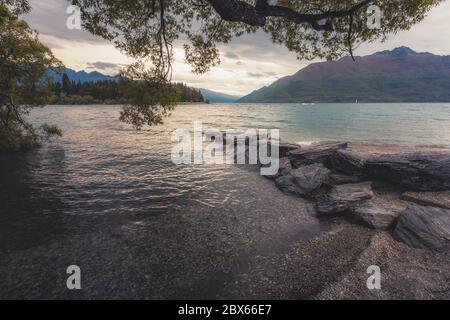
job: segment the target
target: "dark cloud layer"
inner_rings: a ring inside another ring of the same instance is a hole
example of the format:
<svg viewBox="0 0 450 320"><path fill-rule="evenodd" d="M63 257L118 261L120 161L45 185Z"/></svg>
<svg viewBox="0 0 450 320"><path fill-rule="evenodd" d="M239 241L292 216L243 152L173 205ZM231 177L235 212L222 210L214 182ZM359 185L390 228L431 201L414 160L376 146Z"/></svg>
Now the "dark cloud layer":
<svg viewBox="0 0 450 320"><path fill-rule="evenodd" d="M105 62L97 61L98 62L91 63L87 63L88 67L95 68L100 70L109 71L117 70L123 67L124 65L122 64Z"/></svg>
<svg viewBox="0 0 450 320"><path fill-rule="evenodd" d="M248 76L256 78L268 77L272 77L278 75L274 72L260 72L262 73L256 72L247 72Z"/></svg>

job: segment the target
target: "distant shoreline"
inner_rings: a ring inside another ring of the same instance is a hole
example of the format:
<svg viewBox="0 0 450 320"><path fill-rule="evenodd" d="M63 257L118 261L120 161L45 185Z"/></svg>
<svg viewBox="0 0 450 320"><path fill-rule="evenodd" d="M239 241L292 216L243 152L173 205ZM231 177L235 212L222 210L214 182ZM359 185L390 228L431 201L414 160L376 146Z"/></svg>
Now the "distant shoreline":
<svg viewBox="0 0 450 320"><path fill-rule="evenodd" d="M50 104L46 106L122 106L127 104L125 103L99 103L91 104L93 103L89 103L85 104ZM206 105L209 103L205 102L181 102L176 105Z"/></svg>
<svg viewBox="0 0 450 320"><path fill-rule="evenodd" d="M177 105L208 105L221 104L244 105L265 105L269 104L280 105L288 105L297 104L301 105L305 107L313 107L316 105L339 104L353 105L356 104L366 105L373 104L450 104L450 101L444 101L440 102L357 102L359 103L351 102L319 102L315 103L295 102L208 102L182 102ZM102 105L106 105L119 106L127 103L102 103L70 104L52 103L47 106L69 106L71 105L76 106L91 105L89 106Z"/></svg>

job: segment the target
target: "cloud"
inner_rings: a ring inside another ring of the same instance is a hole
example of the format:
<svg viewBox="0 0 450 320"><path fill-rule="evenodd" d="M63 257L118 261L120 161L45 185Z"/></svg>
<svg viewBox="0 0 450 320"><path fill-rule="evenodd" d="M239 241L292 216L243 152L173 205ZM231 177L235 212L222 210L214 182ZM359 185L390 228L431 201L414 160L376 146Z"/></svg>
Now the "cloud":
<svg viewBox="0 0 450 320"><path fill-rule="evenodd" d="M242 95L264 86L269 85L279 77L292 74L311 63L307 61L299 61L294 53L288 51L285 47L273 43L269 35L261 31L239 37L226 44L218 46L223 58L221 65L214 67L209 73L202 75L192 74L190 66L185 63L182 42L175 43L176 59L173 68L174 80L186 82L188 85L205 88L235 95ZM66 0L29 0L34 10L24 17L31 25L41 33L40 39L69 67L77 70L90 68L106 73L113 73L121 66L133 61L123 54L110 43L83 30L69 30L66 26L66 8L70 3ZM405 45L417 51L427 51L437 54L450 54L450 37L445 37L450 27L450 1L445 1L439 6L431 10L427 18L409 31L405 31L389 36L385 43L377 42L362 45L354 52L358 55L364 55Z"/></svg>
<svg viewBox="0 0 450 320"><path fill-rule="evenodd" d="M247 72L247 75L251 77L258 78L264 77L264 74L260 73L251 72Z"/></svg>
<svg viewBox="0 0 450 320"><path fill-rule="evenodd" d="M114 63L98 61L93 63L88 62L87 64L88 68L93 69L95 69L103 71L116 72L120 69L126 65L124 64Z"/></svg>
<svg viewBox="0 0 450 320"><path fill-rule="evenodd" d="M424 20L414 26L409 30L401 31L394 35L389 35L386 42L364 43L356 52L357 55L365 55L373 53L373 52L391 49L402 46L407 46L418 52L429 52L440 55L450 55L450 37L447 36L450 28L450 1L447 0L438 6L432 9Z"/></svg>
<svg viewBox="0 0 450 320"><path fill-rule="evenodd" d="M32 8L30 13L22 17L29 23L31 27L39 31L43 35L66 40L80 41L99 44L100 43L107 43L107 41L84 30L70 29L67 28L66 23L70 15L65 12L70 4L69 0L28 0Z"/></svg>
<svg viewBox="0 0 450 320"><path fill-rule="evenodd" d="M251 77L257 78L268 77L272 77L277 76L277 73L273 72L264 72L260 73L256 72L247 72L247 74Z"/></svg>

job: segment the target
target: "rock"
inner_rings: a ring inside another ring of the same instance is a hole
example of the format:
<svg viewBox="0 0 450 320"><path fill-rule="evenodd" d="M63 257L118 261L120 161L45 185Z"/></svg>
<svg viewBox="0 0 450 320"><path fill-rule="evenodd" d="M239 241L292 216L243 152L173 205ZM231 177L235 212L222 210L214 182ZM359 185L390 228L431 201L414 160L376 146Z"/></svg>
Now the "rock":
<svg viewBox="0 0 450 320"><path fill-rule="evenodd" d="M389 155L366 161L365 169L366 173L377 178L384 179L401 186L419 191L441 191L450 190L450 154L436 154L416 153L418 154L396 155Z"/></svg>
<svg viewBox="0 0 450 320"><path fill-rule="evenodd" d="M426 206L441 207L439 208L450 209L450 191L444 191L442 192L407 192L401 195L401 199L407 201L415 203Z"/></svg>
<svg viewBox="0 0 450 320"><path fill-rule="evenodd" d="M316 190L321 187L324 182L328 177L331 172L321 164L315 164L307 166L301 167L290 172L295 177L296 183L301 191L300 194L305 193L303 194L308 194Z"/></svg>
<svg viewBox="0 0 450 320"><path fill-rule="evenodd" d="M291 175L289 174L287 175L282 175L275 179L275 183L276 185L282 192L287 194L298 195L297 190L297 186L295 182L295 178Z"/></svg>
<svg viewBox="0 0 450 320"><path fill-rule="evenodd" d="M289 174L289 172L293 169L290 161L288 157L284 157L279 160L279 173L280 175L284 175Z"/></svg>
<svg viewBox="0 0 450 320"><path fill-rule="evenodd" d="M286 193L293 194L300 196L306 196L310 195L320 188L325 180L328 178L330 171L321 164L314 164L312 165L304 166L297 169L290 171L289 175L284 175L276 179L276 184L278 188L282 191Z"/></svg>
<svg viewBox="0 0 450 320"><path fill-rule="evenodd" d="M411 207L403 212L400 216L393 234L396 239L402 241L411 246L417 248L427 248L436 251L447 251L450 247L450 210L446 209L431 207Z"/></svg>
<svg viewBox="0 0 450 320"><path fill-rule="evenodd" d="M317 208L320 214L325 214L340 213L346 211L351 208L373 197L373 192L371 186L371 182L362 182L364 183L350 184L346 184L333 187L328 193L320 197L317 203Z"/></svg>
<svg viewBox="0 0 450 320"><path fill-rule="evenodd" d="M301 146L297 144L284 143L280 143L279 146L279 157L282 158L287 156L289 152L302 149L301 148Z"/></svg>
<svg viewBox="0 0 450 320"><path fill-rule="evenodd" d="M286 175L288 175L292 169L293 169L290 161L288 157L284 157L279 159L279 169L277 175L267 176L264 177L275 180L276 179L281 176Z"/></svg>
<svg viewBox="0 0 450 320"><path fill-rule="evenodd" d="M358 183L364 181L364 178L361 176L355 176L343 174L335 173L331 173L328 178L326 182L328 184L332 186L345 184Z"/></svg>
<svg viewBox="0 0 450 320"><path fill-rule="evenodd" d="M357 205L351 208L351 215L358 220L362 222L366 225L372 228L377 229L387 229L392 226L398 217L406 208L393 204L379 201L368 201Z"/></svg>
<svg viewBox="0 0 450 320"><path fill-rule="evenodd" d="M347 150L338 150L332 154L329 159L329 164L333 170L350 175L358 175L362 177L365 164L367 159L352 152Z"/></svg>
<svg viewBox="0 0 450 320"><path fill-rule="evenodd" d="M328 160L331 155L338 150L346 149L348 145L347 143L327 143L315 145L297 150L292 151L288 153L288 155L294 167L299 167L303 165L307 165L319 162L324 163Z"/></svg>

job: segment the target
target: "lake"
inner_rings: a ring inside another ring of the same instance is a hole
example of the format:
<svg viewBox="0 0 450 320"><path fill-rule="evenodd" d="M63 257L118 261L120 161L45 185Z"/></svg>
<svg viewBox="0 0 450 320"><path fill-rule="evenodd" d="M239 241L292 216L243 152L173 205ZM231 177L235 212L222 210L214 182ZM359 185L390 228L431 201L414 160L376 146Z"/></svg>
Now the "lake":
<svg viewBox="0 0 450 320"><path fill-rule="evenodd" d="M228 165L174 165L170 159L172 131L179 128L193 129L193 121L202 121L205 128L213 127L221 130L251 128L280 128L281 140L306 144L327 140L339 140L385 144L450 147L450 104L321 104L313 105L291 104L219 104L215 105L187 105L178 107L164 125L137 131L118 121L120 106L52 106L32 111L31 118L34 124L46 123L56 124L63 130L64 136L46 143L41 149L17 155L0 155L0 282L3 286L0 297L19 297L152 298L261 297L261 291L239 293L245 286L232 287L235 281L252 270L256 257L265 256L275 260L285 252L287 244L297 240L315 237L329 227L310 215L310 207L306 201L281 194L270 181L263 178L251 167ZM78 263L84 271L86 291L69 294L65 288L65 266ZM321 283L317 280L310 285L314 292Z"/></svg>

